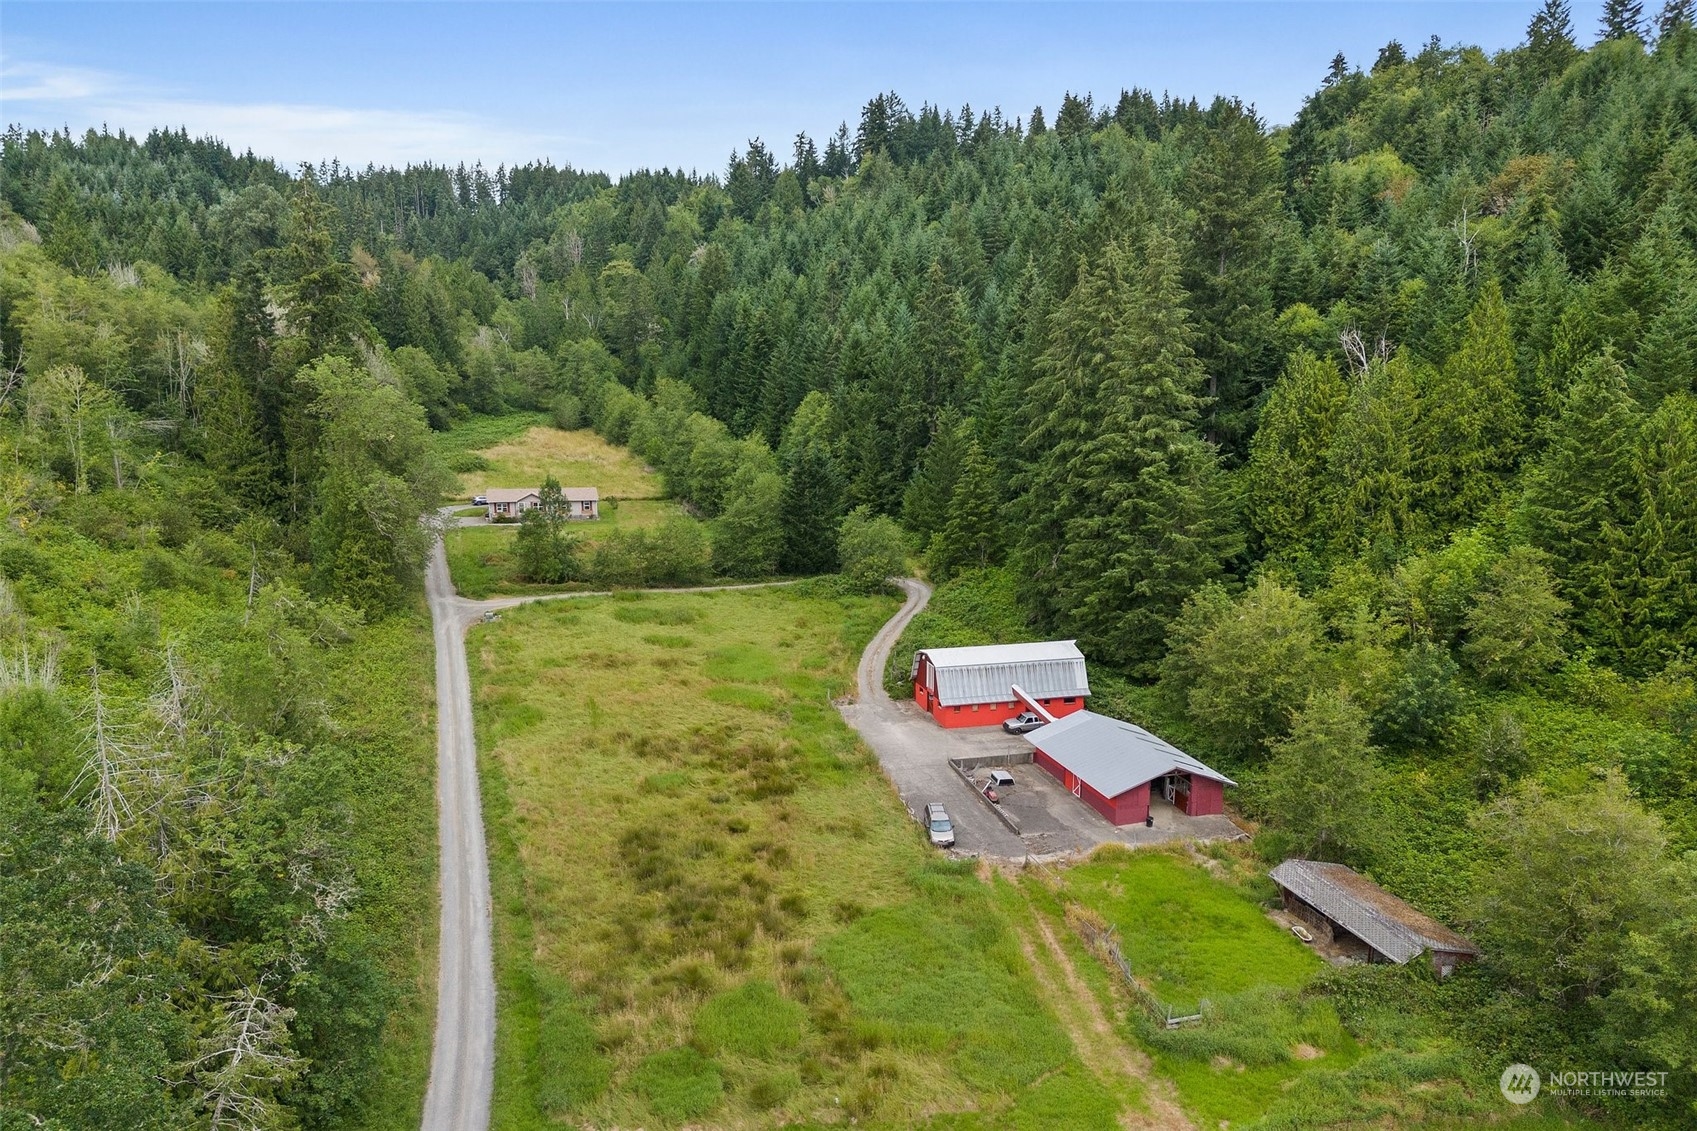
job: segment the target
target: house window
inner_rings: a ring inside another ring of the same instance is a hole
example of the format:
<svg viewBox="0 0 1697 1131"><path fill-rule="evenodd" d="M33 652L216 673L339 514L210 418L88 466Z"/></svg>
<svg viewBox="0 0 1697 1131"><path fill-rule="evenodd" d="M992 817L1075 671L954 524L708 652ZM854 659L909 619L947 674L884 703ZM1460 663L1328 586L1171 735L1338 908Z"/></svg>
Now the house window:
<svg viewBox="0 0 1697 1131"><path fill-rule="evenodd" d="M1072 704L1076 702L1076 697L1066 697L1062 700L1066 704Z"/></svg>

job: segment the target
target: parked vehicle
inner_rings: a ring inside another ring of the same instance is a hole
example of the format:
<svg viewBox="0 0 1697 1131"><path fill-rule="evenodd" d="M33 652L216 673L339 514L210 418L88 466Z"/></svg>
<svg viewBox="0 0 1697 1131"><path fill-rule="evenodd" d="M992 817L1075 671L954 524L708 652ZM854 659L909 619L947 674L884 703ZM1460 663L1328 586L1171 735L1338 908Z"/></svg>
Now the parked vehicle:
<svg viewBox="0 0 1697 1131"><path fill-rule="evenodd" d="M1034 712L1025 712L1006 720L1002 724L1002 729L1009 734L1025 734L1035 730L1046 724L1047 720Z"/></svg>
<svg viewBox="0 0 1697 1131"><path fill-rule="evenodd" d="M1004 790L1011 787L1015 784L1015 779L1012 774L1005 770L995 769L989 771L989 781L990 785L1000 790Z"/></svg>
<svg viewBox="0 0 1697 1131"><path fill-rule="evenodd" d="M986 781L980 788L985 798L993 804L1000 804L1000 797L991 782Z"/></svg>
<svg viewBox="0 0 1697 1131"><path fill-rule="evenodd" d="M488 500L486 495L476 495L471 500L473 505L484 506L488 506Z"/></svg>
<svg viewBox="0 0 1697 1131"><path fill-rule="evenodd" d="M955 843L955 836L952 824L942 804L933 802L925 805L923 822L927 827L929 839L934 846L945 848L953 847Z"/></svg>

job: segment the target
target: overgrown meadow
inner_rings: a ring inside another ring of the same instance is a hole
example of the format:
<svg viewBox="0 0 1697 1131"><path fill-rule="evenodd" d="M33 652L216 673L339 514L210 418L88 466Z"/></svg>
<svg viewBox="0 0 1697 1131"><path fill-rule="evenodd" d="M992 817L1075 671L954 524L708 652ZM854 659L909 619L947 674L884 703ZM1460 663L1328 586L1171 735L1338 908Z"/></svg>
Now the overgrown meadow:
<svg viewBox="0 0 1697 1131"><path fill-rule="evenodd" d="M981 1111L1035 1127L1043 1111L1093 1111L1093 1126L1110 1126L1119 1104L1080 1070L1066 1036L1036 999L1009 926L970 866L937 859L830 701L846 690L859 649L895 605L888 598L846 598L815 585L764 591L560 601L513 611L471 638L495 870L500 1001L496 1127L529 1128L562 1118L583 1123L773 1126L796 1120L914 1125L942 1112Z"/></svg>

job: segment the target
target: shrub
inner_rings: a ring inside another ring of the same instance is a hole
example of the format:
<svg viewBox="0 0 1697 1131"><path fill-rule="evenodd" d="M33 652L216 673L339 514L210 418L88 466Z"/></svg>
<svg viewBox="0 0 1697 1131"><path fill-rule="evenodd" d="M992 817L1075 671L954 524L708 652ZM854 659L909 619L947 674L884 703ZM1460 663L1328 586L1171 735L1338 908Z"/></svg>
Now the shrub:
<svg viewBox="0 0 1697 1131"><path fill-rule="evenodd" d="M582 426L584 415L583 401L572 393L562 393L553 399L550 405L551 418L555 427L567 431L576 430Z"/></svg>
<svg viewBox="0 0 1697 1131"><path fill-rule="evenodd" d="M839 532L838 553L842 572L854 589L863 592L873 592L883 587L887 579L905 573L907 553L905 538L899 526L893 519L883 515L874 516L863 506L855 509L843 521Z"/></svg>

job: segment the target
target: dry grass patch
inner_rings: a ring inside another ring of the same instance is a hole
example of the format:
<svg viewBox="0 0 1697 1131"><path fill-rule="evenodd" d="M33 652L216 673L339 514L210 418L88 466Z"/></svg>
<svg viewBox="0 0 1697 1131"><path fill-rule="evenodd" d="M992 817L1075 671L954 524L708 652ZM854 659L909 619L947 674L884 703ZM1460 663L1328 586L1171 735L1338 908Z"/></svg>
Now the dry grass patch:
<svg viewBox="0 0 1697 1131"><path fill-rule="evenodd" d="M490 487L526 487L539 485L547 475L552 475L564 486L596 486L604 499L609 496L625 499L659 498L666 493L658 474L646 469L641 460L625 448L611 444L589 429L566 431L544 425L531 426L516 438L505 440L477 452L488 465L487 470L462 473L461 480L468 493L481 492Z"/></svg>

